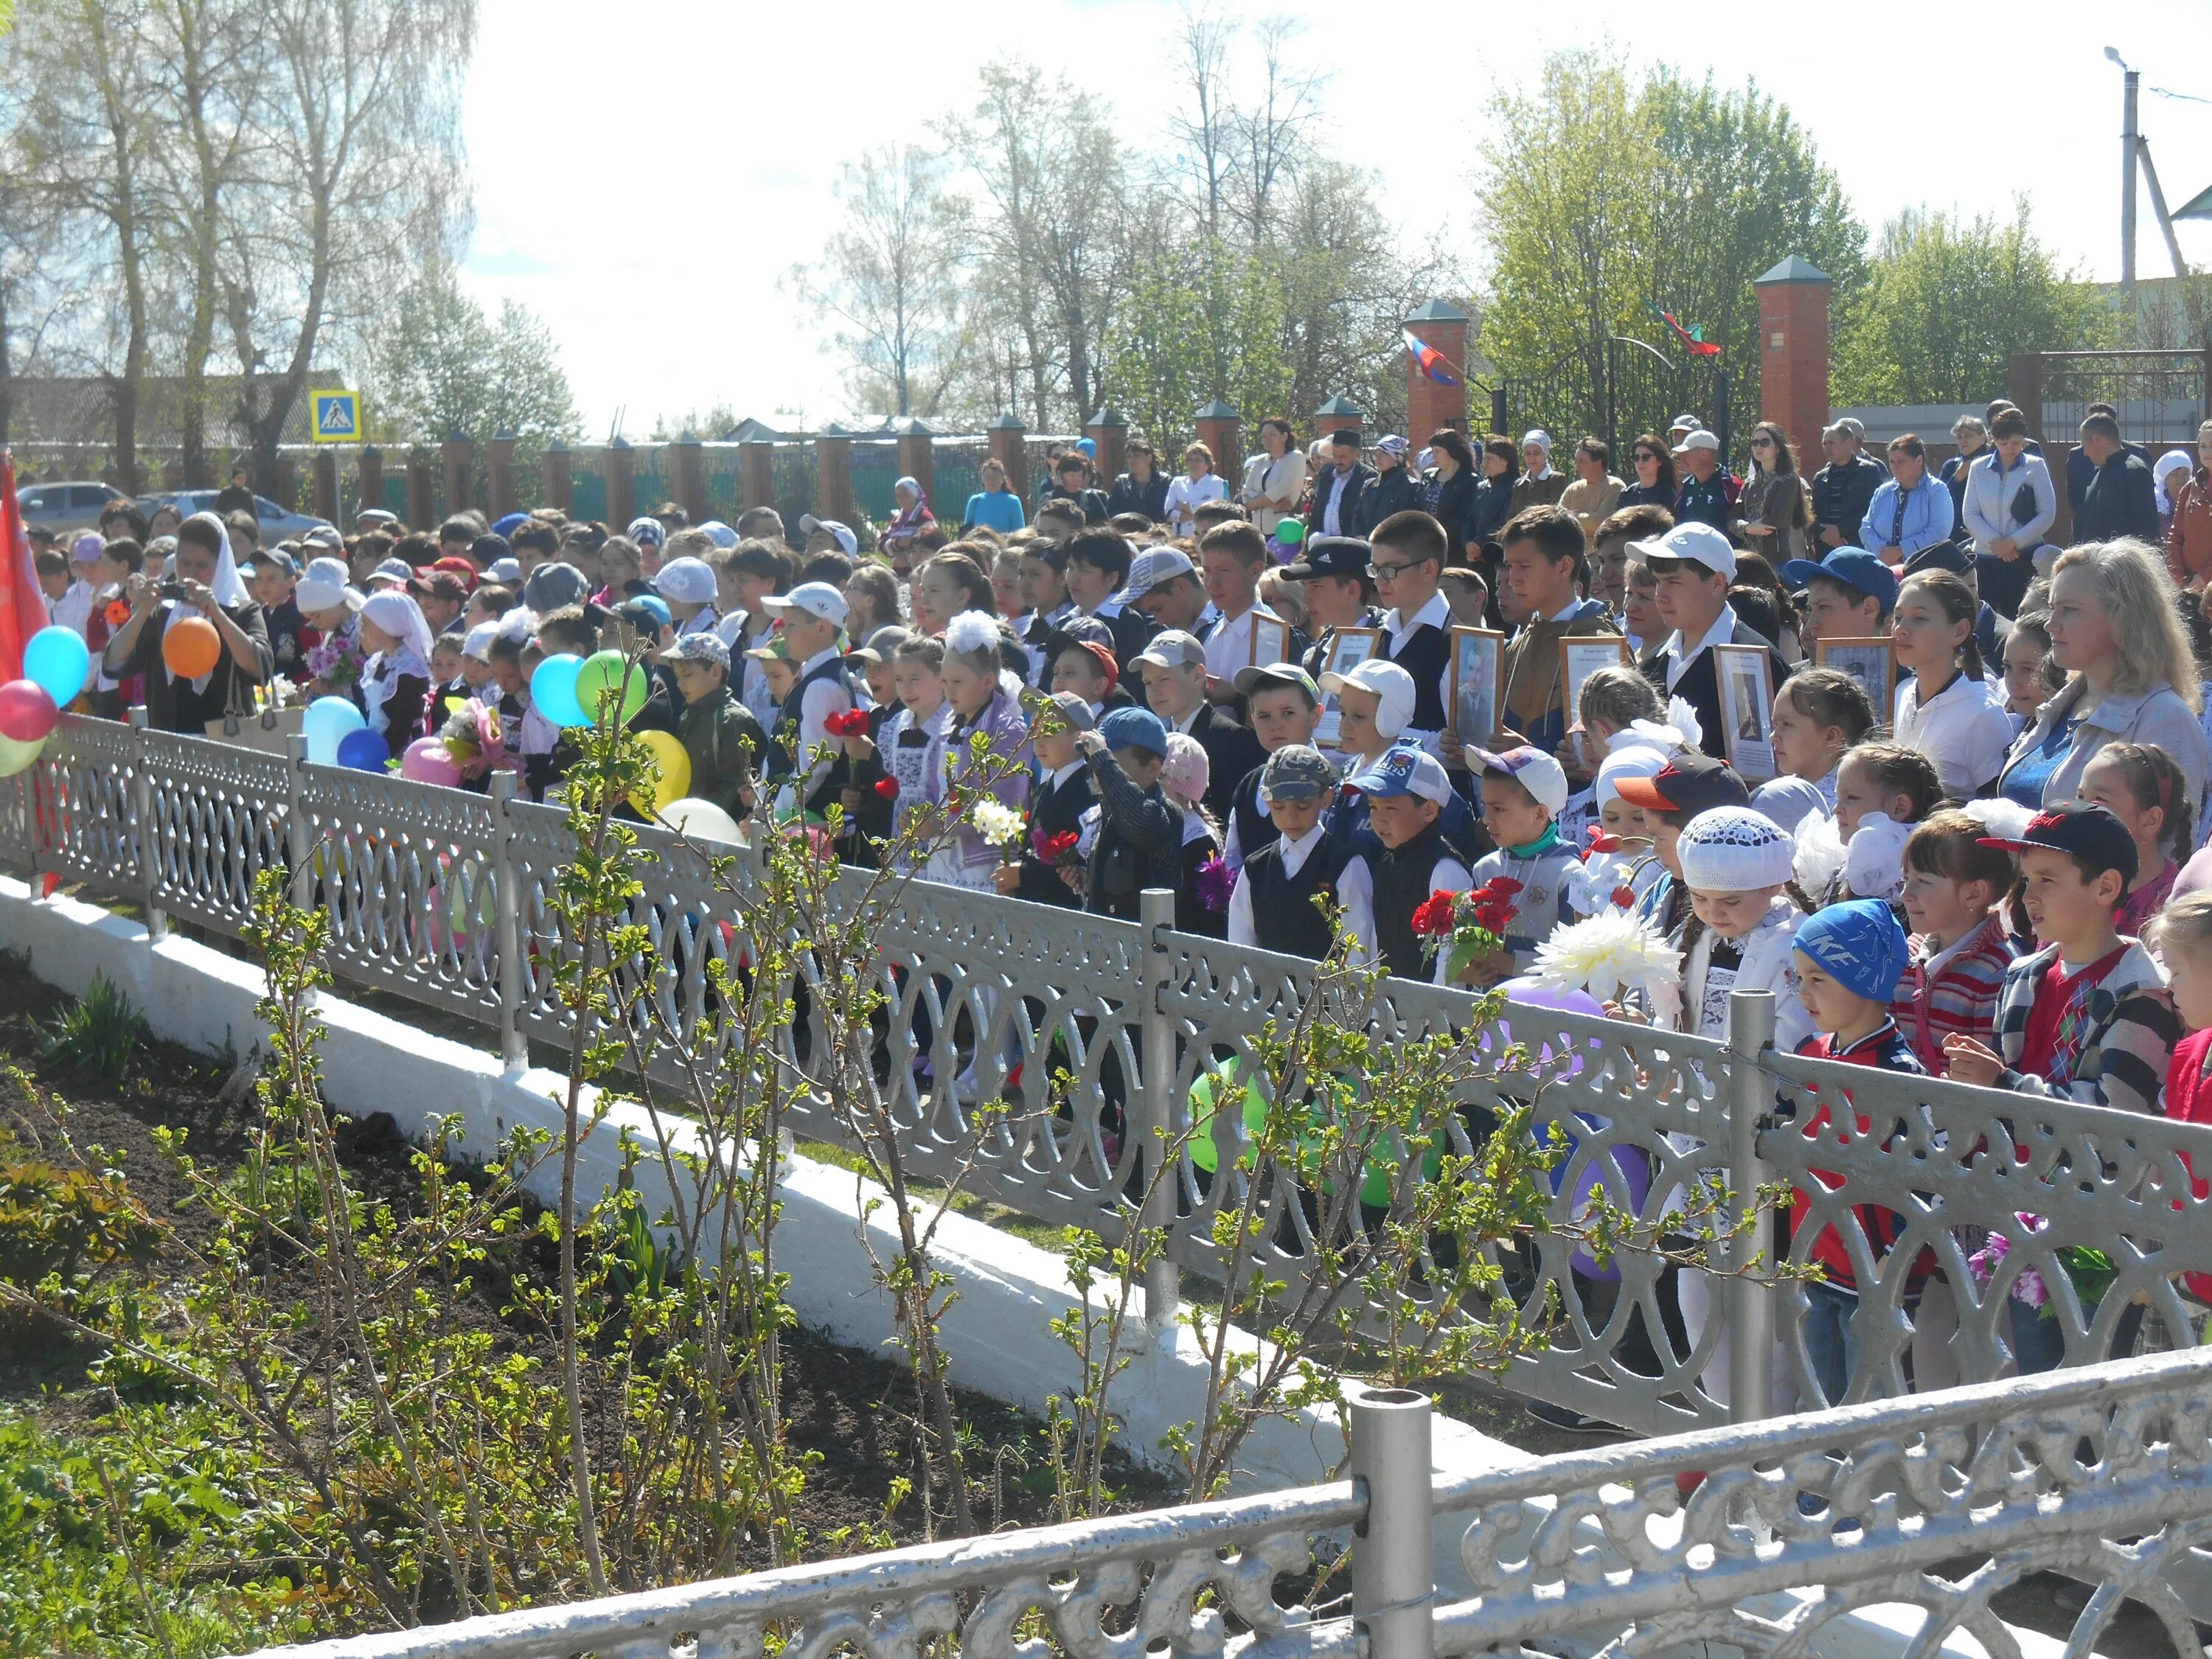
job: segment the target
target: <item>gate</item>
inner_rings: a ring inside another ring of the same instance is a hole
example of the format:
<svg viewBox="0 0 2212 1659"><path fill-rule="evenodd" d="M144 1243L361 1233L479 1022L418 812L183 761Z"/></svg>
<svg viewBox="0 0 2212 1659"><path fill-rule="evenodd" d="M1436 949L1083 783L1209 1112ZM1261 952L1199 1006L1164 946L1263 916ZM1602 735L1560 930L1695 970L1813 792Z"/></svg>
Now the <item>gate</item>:
<svg viewBox="0 0 2212 1659"><path fill-rule="evenodd" d="M1696 413L1720 439L1724 460L1732 441L1729 375L1714 360L1674 356L1637 338L1611 335L1598 354L1578 348L1534 373L1507 377L1496 398L1498 429L1516 439L1522 430L1539 427L1549 432L1565 455L1583 435L1599 435L1608 444L1613 471L1629 477L1623 457L1625 443L1643 431L1665 434L1674 414Z"/></svg>

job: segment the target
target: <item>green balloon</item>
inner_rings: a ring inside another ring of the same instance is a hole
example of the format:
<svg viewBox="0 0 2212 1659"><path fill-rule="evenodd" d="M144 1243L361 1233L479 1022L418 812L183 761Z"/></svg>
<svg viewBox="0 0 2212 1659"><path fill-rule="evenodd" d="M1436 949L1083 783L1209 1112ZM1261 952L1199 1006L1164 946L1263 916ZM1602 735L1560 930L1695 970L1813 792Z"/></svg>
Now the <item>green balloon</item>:
<svg viewBox="0 0 2212 1659"><path fill-rule="evenodd" d="M642 663L631 666L621 651L608 649L587 657L576 673L575 696L587 718L596 722L602 717L603 708L616 708L616 724L625 724L641 709L649 691L650 671Z"/></svg>
<svg viewBox="0 0 2212 1659"><path fill-rule="evenodd" d="M1278 542L1285 546L1297 546L1304 541L1306 528L1303 521L1292 517L1285 516L1277 526L1274 535Z"/></svg>

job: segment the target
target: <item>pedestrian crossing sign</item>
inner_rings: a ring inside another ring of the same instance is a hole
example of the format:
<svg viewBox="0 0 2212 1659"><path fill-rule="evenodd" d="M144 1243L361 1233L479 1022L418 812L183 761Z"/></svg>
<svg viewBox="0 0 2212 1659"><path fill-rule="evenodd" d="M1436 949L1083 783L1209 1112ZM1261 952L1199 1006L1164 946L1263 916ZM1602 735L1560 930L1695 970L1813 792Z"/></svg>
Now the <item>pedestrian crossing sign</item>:
<svg viewBox="0 0 2212 1659"><path fill-rule="evenodd" d="M313 416L312 441L318 443L356 442L360 437L357 393L348 391L322 391L311 392Z"/></svg>

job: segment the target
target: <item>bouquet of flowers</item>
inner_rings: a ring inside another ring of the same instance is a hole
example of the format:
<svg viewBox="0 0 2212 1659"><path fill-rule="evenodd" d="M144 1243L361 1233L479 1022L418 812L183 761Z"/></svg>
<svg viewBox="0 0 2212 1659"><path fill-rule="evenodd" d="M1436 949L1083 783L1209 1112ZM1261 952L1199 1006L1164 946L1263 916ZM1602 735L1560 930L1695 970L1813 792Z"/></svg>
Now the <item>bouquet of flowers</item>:
<svg viewBox="0 0 2212 1659"><path fill-rule="evenodd" d="M439 738L456 763L464 780L473 781L485 776L491 769L514 767L515 762L505 750L502 725L495 708L471 700L461 701L439 733Z"/></svg>
<svg viewBox="0 0 2212 1659"><path fill-rule="evenodd" d="M1625 911L1632 908L1638 897L1632 884L1638 861L1634 855L1624 849L1620 838L1594 824L1588 832L1589 842L1579 867L1568 874L1564 893L1571 908L1579 916L1595 916L1610 909Z"/></svg>
<svg viewBox="0 0 2212 1659"><path fill-rule="evenodd" d="M1235 878L1224 860L1218 855L1203 863L1195 873L1194 895L1201 907L1210 913L1218 914L1227 911L1233 893Z"/></svg>
<svg viewBox="0 0 2212 1659"><path fill-rule="evenodd" d="M830 735L841 738L867 734L870 719L869 710L855 708L851 710L833 712L824 718L824 726Z"/></svg>
<svg viewBox="0 0 2212 1659"><path fill-rule="evenodd" d="M1431 957L1449 946L1447 981L1458 982L1470 967L1502 951L1504 934L1515 912L1514 899L1522 890L1522 883L1499 876L1471 890L1459 893L1439 890L1416 908L1411 921L1412 931L1429 941L1427 949Z"/></svg>
<svg viewBox="0 0 2212 1659"><path fill-rule="evenodd" d="M2107 1253L2090 1247L2069 1246L2056 1251L2057 1261L2064 1268L2087 1316L2103 1301L2118 1275ZM2008 1294L2046 1318L2055 1318L2049 1285L2036 1267L2024 1267L2013 1280ZM1983 1249L1968 1257L1968 1265L1979 1285L1986 1285L1993 1279L2008 1254L2009 1240L2002 1232L1991 1231ZM2015 1218L2029 1234L2042 1231L2049 1224L2042 1217L2015 1211Z"/></svg>
<svg viewBox="0 0 2212 1659"><path fill-rule="evenodd" d="M1024 836L1024 814L987 794L975 802L969 812L970 824L980 837L987 843L1000 849L1003 863L1016 862Z"/></svg>
<svg viewBox="0 0 2212 1659"><path fill-rule="evenodd" d="M306 663L311 677L316 681L332 690L350 686L359 680L366 659L356 639L340 634L326 637L307 648Z"/></svg>

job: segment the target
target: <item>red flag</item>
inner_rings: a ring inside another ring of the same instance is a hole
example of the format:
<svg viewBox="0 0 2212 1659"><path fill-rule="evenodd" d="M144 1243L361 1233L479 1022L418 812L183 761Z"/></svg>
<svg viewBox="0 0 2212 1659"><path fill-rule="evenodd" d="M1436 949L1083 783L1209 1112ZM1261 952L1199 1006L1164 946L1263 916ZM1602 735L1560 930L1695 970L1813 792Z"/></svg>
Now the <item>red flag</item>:
<svg viewBox="0 0 2212 1659"><path fill-rule="evenodd" d="M24 647L33 635L48 624L49 620L17 497L12 452L0 451L0 557L5 560L5 583L0 586L0 684L22 678Z"/></svg>

